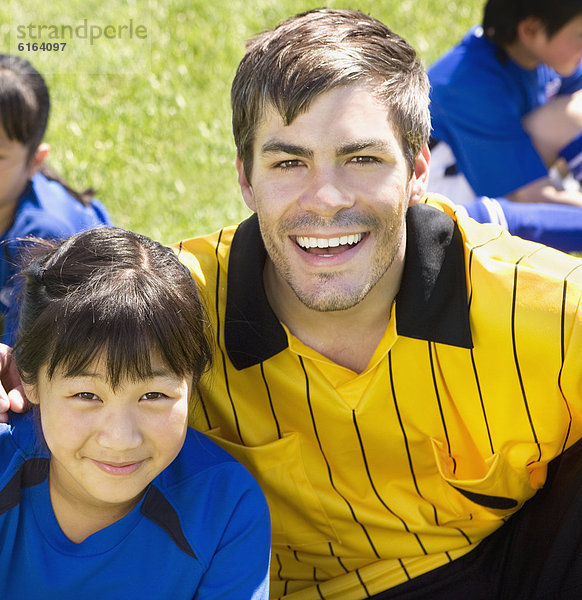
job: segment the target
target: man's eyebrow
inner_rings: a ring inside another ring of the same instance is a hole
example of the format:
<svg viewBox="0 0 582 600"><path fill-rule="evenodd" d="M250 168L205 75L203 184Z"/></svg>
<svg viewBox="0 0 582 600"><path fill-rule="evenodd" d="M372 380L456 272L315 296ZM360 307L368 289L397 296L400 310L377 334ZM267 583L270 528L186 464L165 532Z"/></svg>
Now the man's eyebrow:
<svg viewBox="0 0 582 600"><path fill-rule="evenodd" d="M384 140L378 139L369 139L353 142L351 142L339 147L337 151L337 156L343 156L363 151L364 150L369 150L386 153L387 152L392 152L391 148Z"/></svg>
<svg viewBox="0 0 582 600"><path fill-rule="evenodd" d="M368 139L347 143L337 148L336 156L344 156L366 150L385 153L392 153L392 147L382 139ZM304 158L313 158L313 151L305 147L276 140L266 141L261 148L261 154L275 154L282 153L297 156Z"/></svg>
<svg viewBox="0 0 582 600"><path fill-rule="evenodd" d="M274 140L265 143L261 148L261 154L278 153L283 153L297 156L305 158L313 158L313 151L301 146L286 143Z"/></svg>

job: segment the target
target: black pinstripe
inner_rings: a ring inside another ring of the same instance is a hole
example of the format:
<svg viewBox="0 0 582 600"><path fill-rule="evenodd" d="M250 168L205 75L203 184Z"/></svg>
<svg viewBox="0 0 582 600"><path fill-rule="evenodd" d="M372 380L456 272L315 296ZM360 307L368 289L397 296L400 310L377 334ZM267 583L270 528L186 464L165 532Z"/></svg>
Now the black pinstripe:
<svg viewBox="0 0 582 600"><path fill-rule="evenodd" d="M568 283L568 277L582 267L582 264L570 270L564 278L563 285L563 292L562 296L560 340L561 360L561 364L558 377L558 385L563 397L565 406L568 412L569 417L569 421L567 430L562 448L562 453L567 446L572 426L572 413L565 397L562 386L562 378L565 356L565 311Z"/></svg>
<svg viewBox="0 0 582 600"><path fill-rule="evenodd" d="M429 341L427 344L432 380L434 388L435 397L438 407L444 434L446 440L448 453L453 462L453 473L456 473L456 461L451 453L451 446L445 418L435 373L433 351L433 344Z"/></svg>
<svg viewBox="0 0 582 600"><path fill-rule="evenodd" d="M431 506L433 513L436 526L439 524L436 506L432 503L427 501L425 497L420 490L418 484L414 469L407 435L403 423L398 405L398 402L396 397L392 364L392 353L388 352L388 359L390 378L391 390L395 408L406 451L407 458L411 475L416 492L420 498ZM420 544L420 539L417 538Z"/></svg>
<svg viewBox="0 0 582 600"><path fill-rule="evenodd" d="M386 510L400 521L407 532L412 533L404 520L388 506L379 493L373 481L366 456L363 441L359 429L355 409L352 413L353 420L365 467L368 478L375 495ZM426 550L423 546L418 534L414 533L414 536L418 543L423 554L427 554Z"/></svg>
<svg viewBox="0 0 582 600"><path fill-rule="evenodd" d="M215 248L216 268L216 274L215 297L216 303L215 307L216 313L216 333L219 351L221 355L224 379L227 393L232 411L237 433L242 444L245 445L244 439L242 434L239 420L234 401L231 393L226 358L225 353L220 342L221 334L221 323L219 306L221 277L221 272L218 254L223 233L221 229Z"/></svg>
<svg viewBox="0 0 582 600"><path fill-rule="evenodd" d="M358 569L357 568L355 572L361 585L363 589L366 594L366 598L370 598L371 596L364 582L361 577L360 573Z"/></svg>
<svg viewBox="0 0 582 600"><path fill-rule="evenodd" d="M359 525L368 541L371 548L378 559L380 557L366 528L358 519L352 506L345 496L338 490L334 482L333 477L329 463L322 446L314 416L309 387L309 378L304 363L303 358L299 355L299 360L305 376L306 390L306 399L308 406L313 428L318 444L322 456L326 465L327 470L331 486L338 495L344 501L348 508L354 521Z"/></svg>
<svg viewBox="0 0 582 600"><path fill-rule="evenodd" d="M406 576L408 581L409 581L412 579L405 566L401 558L399 558L398 561L402 569Z"/></svg>
<svg viewBox="0 0 582 600"><path fill-rule="evenodd" d="M474 349L470 348L471 361L476 385L478 392L480 404L486 428L491 454L495 454L495 447L493 443L492 435L481 387L477 366L475 360ZM483 247L487 244L499 239L502 234L501 230L496 237L486 242L470 248L468 260L468 280L469 290L468 305L470 309L472 303L473 291L472 270L473 258L475 250Z"/></svg>
<svg viewBox="0 0 582 600"><path fill-rule="evenodd" d="M337 556L333 549L333 546L331 542L329 542L329 548L331 556L335 557L337 560L339 564L345 572L345 573L349 573L349 571L345 566L341 560L341 557Z"/></svg>
<svg viewBox="0 0 582 600"><path fill-rule="evenodd" d="M264 364L261 360L260 368L262 379L264 383L271 411L276 428L278 440L282 438L281 430L275 411L270 391L268 383L265 375L264 368Z"/></svg>
<svg viewBox="0 0 582 600"><path fill-rule="evenodd" d="M517 352L517 346L515 324L518 277L519 264L524 258L523 256L515 262L512 297L511 324L511 335L515 367L518 378L525 410L527 415L533 437L538 449L538 456L537 461L541 461L541 448L538 437L536 432L528 402Z"/></svg>

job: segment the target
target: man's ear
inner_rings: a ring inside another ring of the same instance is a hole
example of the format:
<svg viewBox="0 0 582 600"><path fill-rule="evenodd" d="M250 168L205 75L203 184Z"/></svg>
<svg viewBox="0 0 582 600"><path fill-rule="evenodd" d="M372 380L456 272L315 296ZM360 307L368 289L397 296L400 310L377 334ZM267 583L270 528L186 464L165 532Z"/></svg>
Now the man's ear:
<svg viewBox="0 0 582 600"><path fill-rule="evenodd" d="M47 157L50 151L50 145L47 143L41 143L35 152L30 161L29 170L28 174L30 178L38 172L39 172Z"/></svg>
<svg viewBox="0 0 582 600"><path fill-rule="evenodd" d="M238 181L244 201L248 208L254 212L256 212L256 205L254 197L254 193L251 185L249 182L245 173L244 166L239 156L237 156L236 161L236 166L238 174Z"/></svg>
<svg viewBox="0 0 582 600"><path fill-rule="evenodd" d="M411 205L420 201L426 193L428 182L430 159L430 152L427 144L425 144L415 159L415 165L414 172L411 178L410 185L410 199L409 204Z"/></svg>

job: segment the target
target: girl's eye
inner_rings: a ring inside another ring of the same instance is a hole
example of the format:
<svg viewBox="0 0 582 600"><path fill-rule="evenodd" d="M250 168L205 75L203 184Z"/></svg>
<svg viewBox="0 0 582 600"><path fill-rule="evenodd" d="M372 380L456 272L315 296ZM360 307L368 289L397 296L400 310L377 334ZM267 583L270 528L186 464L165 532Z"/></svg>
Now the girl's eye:
<svg viewBox="0 0 582 600"><path fill-rule="evenodd" d="M139 399L142 400L155 400L162 399L168 397L164 394L159 392L150 392L145 394Z"/></svg>
<svg viewBox="0 0 582 600"><path fill-rule="evenodd" d="M75 397L85 400L99 400L98 396L90 392L81 392L76 394L75 393Z"/></svg>

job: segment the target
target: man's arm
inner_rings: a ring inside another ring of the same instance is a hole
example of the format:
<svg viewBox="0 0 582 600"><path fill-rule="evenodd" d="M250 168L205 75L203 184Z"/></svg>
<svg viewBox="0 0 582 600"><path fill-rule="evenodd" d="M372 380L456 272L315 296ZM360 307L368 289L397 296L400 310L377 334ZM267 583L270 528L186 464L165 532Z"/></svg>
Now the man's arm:
<svg viewBox="0 0 582 600"><path fill-rule="evenodd" d="M8 411L24 412L27 402L21 383L20 377L12 357L11 347L0 343L0 422L8 422Z"/></svg>

